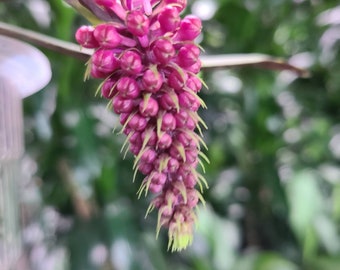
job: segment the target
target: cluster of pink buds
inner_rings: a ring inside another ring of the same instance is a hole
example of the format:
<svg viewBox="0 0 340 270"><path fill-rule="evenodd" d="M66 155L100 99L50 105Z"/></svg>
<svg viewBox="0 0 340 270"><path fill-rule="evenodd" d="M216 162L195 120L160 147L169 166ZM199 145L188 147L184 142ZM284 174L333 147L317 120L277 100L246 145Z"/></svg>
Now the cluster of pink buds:
<svg viewBox="0 0 340 270"><path fill-rule="evenodd" d="M157 236L161 227L168 227L169 244L168 248L174 251L186 248L192 241L196 217L195 212L198 201L203 201L201 194L203 186L207 186L205 179L196 169L199 163L204 168L201 159L208 160L201 151L200 146L206 147L199 134L194 133L196 129L201 133L200 125L206 126L196 112L204 103L197 94L203 85L197 74L200 70L201 64L199 57L200 49L194 41L199 35L202 27L200 19L192 15L181 18L180 13L186 6L186 0L96 0L96 5L109 14L115 14L118 20L105 22L95 26L81 26L76 33L77 42L83 47L95 49L88 66L88 74L95 78L104 79L99 89L104 97L111 101L114 112L119 115L123 133L127 136L125 145L135 156L134 169L145 176L137 195L150 192L155 194L146 213L158 208ZM200 187L200 191L195 189L196 184Z"/></svg>

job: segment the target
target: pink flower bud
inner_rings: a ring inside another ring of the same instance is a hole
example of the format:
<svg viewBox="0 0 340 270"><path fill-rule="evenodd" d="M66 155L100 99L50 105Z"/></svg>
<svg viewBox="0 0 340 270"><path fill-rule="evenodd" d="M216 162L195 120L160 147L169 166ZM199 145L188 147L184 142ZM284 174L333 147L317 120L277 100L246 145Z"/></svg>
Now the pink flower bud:
<svg viewBox="0 0 340 270"><path fill-rule="evenodd" d="M185 68L185 70L193 73L196 74L200 71L201 67L201 62L198 58L197 62L192 65Z"/></svg>
<svg viewBox="0 0 340 270"><path fill-rule="evenodd" d="M189 188L194 188L197 182L197 181L196 177L192 174L188 174L187 176L183 178L183 182L186 187Z"/></svg>
<svg viewBox="0 0 340 270"><path fill-rule="evenodd" d="M117 96L113 98L113 108L114 112L118 114L123 113L131 113L134 108L134 101L131 99L125 99L120 96Z"/></svg>
<svg viewBox="0 0 340 270"><path fill-rule="evenodd" d="M186 163L191 164L195 164L197 161L198 154L198 150L196 149L189 149L191 150L186 150L185 153L186 159Z"/></svg>
<svg viewBox="0 0 340 270"><path fill-rule="evenodd" d="M130 115L130 113L121 113L119 118L120 120L120 122L123 126L125 124Z"/></svg>
<svg viewBox="0 0 340 270"><path fill-rule="evenodd" d="M172 158L176 159L180 162L183 162L184 161L182 156L178 150L177 147L173 146L170 149L169 153Z"/></svg>
<svg viewBox="0 0 340 270"><path fill-rule="evenodd" d="M153 194L161 192L163 188L163 185L151 183L149 187L150 192L155 193Z"/></svg>
<svg viewBox="0 0 340 270"><path fill-rule="evenodd" d="M105 23L103 24L97 25L95 29L93 34L95 38L98 42L102 48L110 49L115 48L121 44L122 39L118 32L116 30L115 26Z"/></svg>
<svg viewBox="0 0 340 270"><path fill-rule="evenodd" d="M199 109L200 105L200 103L199 99L192 94L191 94L187 92L183 92L179 94L179 103L182 109L183 108L188 109L195 112Z"/></svg>
<svg viewBox="0 0 340 270"><path fill-rule="evenodd" d="M118 81L116 87L118 91L123 98L132 98L130 99L136 98L140 95L140 91L141 92L137 83L133 78L127 77L121 77Z"/></svg>
<svg viewBox="0 0 340 270"><path fill-rule="evenodd" d="M179 71L175 70L169 75L168 79L168 83L171 87L177 91L179 91L183 89L185 87L187 79L187 73L184 72L184 71L180 73Z"/></svg>
<svg viewBox="0 0 340 270"><path fill-rule="evenodd" d="M187 203L188 207L193 208L196 206L199 200L198 193L198 191L194 189L188 189L187 192Z"/></svg>
<svg viewBox="0 0 340 270"><path fill-rule="evenodd" d="M157 146L158 148L163 150L169 148L171 146L172 142L172 138L169 134L165 133L162 133L159 138L157 144Z"/></svg>
<svg viewBox="0 0 340 270"><path fill-rule="evenodd" d="M200 91L202 87L202 83L199 78L198 78L194 76L190 76L187 81L186 84L187 88L192 90L192 91L196 93Z"/></svg>
<svg viewBox="0 0 340 270"><path fill-rule="evenodd" d="M170 6L167 6L160 12L158 16L158 20L160 24L160 26L163 32L172 32L176 30L180 23L179 11L178 11L177 7L168 5Z"/></svg>
<svg viewBox="0 0 340 270"><path fill-rule="evenodd" d="M129 150L131 150L129 151L135 155L138 155L141 149L141 145L139 144L130 144Z"/></svg>
<svg viewBox="0 0 340 270"><path fill-rule="evenodd" d="M175 54L175 50L172 44L169 40L165 39L157 39L159 40L155 41L153 48L153 50L152 50L155 56L157 61L161 64L165 65L173 58Z"/></svg>
<svg viewBox="0 0 340 270"><path fill-rule="evenodd" d="M141 37L147 34L149 30L149 21L148 17L138 10L136 10L128 13L126 17L126 25L129 31L134 35Z"/></svg>
<svg viewBox="0 0 340 270"><path fill-rule="evenodd" d="M155 160L154 165L154 169L161 172L165 173L169 172L167 170L167 163L169 159L169 155L167 153L163 153L158 156L159 157Z"/></svg>
<svg viewBox="0 0 340 270"><path fill-rule="evenodd" d="M156 115L157 115L159 108L158 102L153 98L151 97L147 99L141 102L140 102L139 106L139 110L141 114L142 115L146 117L152 117Z"/></svg>
<svg viewBox="0 0 340 270"><path fill-rule="evenodd" d="M138 166L138 169L142 174L147 175L151 173L153 169L153 165L149 163L146 163L140 162Z"/></svg>
<svg viewBox="0 0 340 270"><path fill-rule="evenodd" d="M189 134L185 132L181 132L176 135L176 137L177 141L182 144L185 148L196 148L198 144L198 142L192 137L188 135Z"/></svg>
<svg viewBox="0 0 340 270"><path fill-rule="evenodd" d="M157 140L157 136L155 131L153 130L151 131L147 130L143 132L142 131L141 137L142 135L142 142L143 140L143 143L146 138L146 137L148 133L148 139L149 137L147 144L149 146L155 146Z"/></svg>
<svg viewBox="0 0 340 270"><path fill-rule="evenodd" d="M146 118L138 114L135 114L130 120L128 124L129 127L134 130L138 131L142 131L146 128L148 121Z"/></svg>
<svg viewBox="0 0 340 270"><path fill-rule="evenodd" d="M178 11L179 12L183 11L187 5L187 0L165 0L165 3L168 5L173 5Z"/></svg>
<svg viewBox="0 0 340 270"><path fill-rule="evenodd" d="M85 48L95 48L99 47L99 45L93 34L94 30L94 27L92 26L81 26L76 32L75 37L78 43Z"/></svg>
<svg viewBox="0 0 340 270"><path fill-rule="evenodd" d="M188 67L194 64L198 61L200 53L200 51L198 47L194 44L189 44L186 44L180 48L176 59L178 63L181 67Z"/></svg>
<svg viewBox="0 0 340 270"><path fill-rule="evenodd" d="M142 85L144 88L144 90L152 93L156 93L161 87L163 83L162 77L158 71L154 71L150 69L149 69L145 71L145 72L142 79Z"/></svg>
<svg viewBox="0 0 340 270"><path fill-rule="evenodd" d="M141 133L137 131L134 131L130 138L129 137L129 142L132 144L138 145L142 145L142 142Z"/></svg>
<svg viewBox="0 0 340 270"><path fill-rule="evenodd" d="M135 75L139 74L142 71L143 67L141 58L139 54L133 51L129 50L127 51L125 51L120 58L121 68L121 69L130 74Z"/></svg>
<svg viewBox="0 0 340 270"><path fill-rule="evenodd" d="M187 176L192 174L190 165L188 164L184 164L180 166L177 172L178 175L182 177L182 179L185 179Z"/></svg>
<svg viewBox="0 0 340 270"><path fill-rule="evenodd" d="M108 99L112 99L117 93L117 89L114 87L116 82L116 81L112 79L109 79L104 82L104 83L101 90L102 96Z"/></svg>
<svg viewBox="0 0 340 270"><path fill-rule="evenodd" d="M174 158L170 158L167 165L167 170L169 173L173 173L177 172L178 168L179 168L179 164L178 160Z"/></svg>
<svg viewBox="0 0 340 270"><path fill-rule="evenodd" d="M109 74L103 72L99 70L99 68L95 65L91 64L91 68L90 73L91 77L96 78L100 78L104 79L108 77Z"/></svg>
<svg viewBox="0 0 340 270"><path fill-rule="evenodd" d="M179 110L181 111L175 115L176 123L176 127L179 128L186 128L190 130L194 130L196 126L197 122L198 121L194 121L187 111L183 110Z"/></svg>
<svg viewBox="0 0 340 270"><path fill-rule="evenodd" d="M165 113L162 117L161 130L164 131L171 131L175 129L176 127L176 120L172 113Z"/></svg>
<svg viewBox="0 0 340 270"><path fill-rule="evenodd" d="M178 103L178 99L177 94L175 97L175 94L171 96L169 93L166 92L160 97L159 102L162 108L168 111L170 111L176 109L178 104L177 105L174 99L176 98Z"/></svg>
<svg viewBox="0 0 340 270"><path fill-rule="evenodd" d="M155 206L156 208L160 208L164 203L164 194L161 194L153 199L152 200L151 204Z"/></svg>
<svg viewBox="0 0 340 270"><path fill-rule="evenodd" d="M157 153L150 147L148 148L144 151L144 152L141 157L140 162L149 163L153 163L157 157Z"/></svg>
<svg viewBox="0 0 340 270"><path fill-rule="evenodd" d="M110 50L102 49L98 49L92 56L91 61L91 65L94 65L97 70L97 71L101 72L105 74L110 74L114 71L119 67L119 62L115 56L115 54Z"/></svg>
<svg viewBox="0 0 340 270"><path fill-rule="evenodd" d="M166 203L165 205L163 205L159 208L159 212L162 213L161 219L165 218L167 220L171 217L173 213L173 209L172 206L168 206Z"/></svg>
<svg viewBox="0 0 340 270"><path fill-rule="evenodd" d="M130 133L134 131L134 129L133 131L130 127L126 126L125 128L124 126L123 133L128 136Z"/></svg>
<svg viewBox="0 0 340 270"><path fill-rule="evenodd" d="M191 41L198 37L201 32L202 26L201 20L197 17L193 15L186 15L188 16L184 17L180 24L179 30L178 30L177 34L177 38L182 41Z"/></svg>
<svg viewBox="0 0 340 270"><path fill-rule="evenodd" d="M151 177L150 180L153 184L162 185L162 187L165 183L167 179L167 178L166 174L158 172L159 171L154 171L151 173Z"/></svg>
<svg viewBox="0 0 340 270"><path fill-rule="evenodd" d="M197 125L197 121L193 119L193 118L189 116L187 119L186 125L185 127L190 130L194 130L195 129ZM176 119L176 123L177 125L177 121Z"/></svg>

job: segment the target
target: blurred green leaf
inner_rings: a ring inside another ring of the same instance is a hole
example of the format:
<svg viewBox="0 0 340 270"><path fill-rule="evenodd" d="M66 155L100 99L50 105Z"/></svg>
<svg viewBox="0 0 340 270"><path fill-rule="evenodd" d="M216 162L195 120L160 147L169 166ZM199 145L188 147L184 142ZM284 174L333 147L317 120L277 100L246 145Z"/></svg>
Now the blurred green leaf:
<svg viewBox="0 0 340 270"><path fill-rule="evenodd" d="M305 269L312 270L335 270L339 269L340 261L340 257L317 257L313 259L307 264Z"/></svg>
<svg viewBox="0 0 340 270"><path fill-rule="evenodd" d="M322 197L318 185L317 181L317 177L313 171L300 171L287 183L286 188L287 195L290 208L290 221L294 229L301 239L303 239L307 228L312 224L319 213L320 213L322 205Z"/></svg>
<svg viewBox="0 0 340 270"><path fill-rule="evenodd" d="M258 257L258 258L255 265L254 270L274 270L272 269L279 270L298 270L299 268L293 263L283 258L276 254L264 253Z"/></svg>
<svg viewBox="0 0 340 270"><path fill-rule="evenodd" d="M245 254L239 257L234 266L232 269L233 270L255 270L256 261L257 261L260 255L256 252L249 252L249 254Z"/></svg>
<svg viewBox="0 0 340 270"><path fill-rule="evenodd" d="M318 185L318 178L314 171L306 170L297 173L289 182L286 187L287 196L290 209L290 222L304 249L305 256L309 257L314 256L317 248L317 241L315 233L315 223L322 210L322 197Z"/></svg>
<svg viewBox="0 0 340 270"><path fill-rule="evenodd" d="M233 264L235 260L235 253L237 248L239 244L239 237L236 225L233 222L220 218L214 214L209 206L204 207L206 208L200 210L198 230L199 235L205 237L201 244L201 248L210 248L209 253L211 253L212 258L212 264L213 268L217 270L222 269L220 270L230 269Z"/></svg>

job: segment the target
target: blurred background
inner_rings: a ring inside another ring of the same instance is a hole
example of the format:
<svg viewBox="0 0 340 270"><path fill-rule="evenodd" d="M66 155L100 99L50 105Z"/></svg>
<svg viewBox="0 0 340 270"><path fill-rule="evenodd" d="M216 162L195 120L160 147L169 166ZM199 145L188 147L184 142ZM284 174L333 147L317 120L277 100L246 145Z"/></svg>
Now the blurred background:
<svg viewBox="0 0 340 270"><path fill-rule="evenodd" d="M204 27L200 42L207 54L263 53L287 59L293 64L310 70L311 78L297 78L293 73L250 68L203 70L203 76L210 88L200 92L209 109L200 113L210 129L204 132L204 138L209 147L206 177L210 187L204 194L207 205L200 208L198 225L193 245L181 253L167 253L167 236L165 230L155 240L156 212L143 219L151 197L136 199L141 176L132 184L132 157L129 153L124 161L120 150L124 137L111 131L119 125L117 117L106 108L106 101L93 95L99 83L95 80L83 81L84 62L40 48L48 57L52 66L53 77L48 86L38 93L24 100L24 116L26 152L22 162L24 173L20 188L22 209L22 236L28 264L33 270L112 270L145 269L212 270L340 270L340 65L340 6L338 0L197 0L191 2L186 12L198 15L203 21ZM60 0L1 0L0 5L0 20L61 39L74 42L74 34L78 26L88 23Z"/></svg>

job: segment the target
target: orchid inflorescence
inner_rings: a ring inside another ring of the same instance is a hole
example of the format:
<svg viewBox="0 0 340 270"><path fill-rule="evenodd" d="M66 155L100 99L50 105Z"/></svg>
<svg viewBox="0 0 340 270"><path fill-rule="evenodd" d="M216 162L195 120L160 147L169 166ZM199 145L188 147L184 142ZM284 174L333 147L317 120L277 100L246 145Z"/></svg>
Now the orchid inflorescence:
<svg viewBox="0 0 340 270"><path fill-rule="evenodd" d="M201 149L201 145L206 146L201 137L201 126L206 127L203 121L197 114L198 108L206 106L197 94L202 87L202 81L198 76L201 65L199 57L200 49L194 40L200 35L202 26L200 19L192 15L181 18L180 14L186 6L186 0L99 0L95 0L96 6L116 20L104 22L95 26L81 26L76 33L76 39L82 47L95 49L88 63L87 76L104 79L98 89L105 98L109 99L115 113L119 114L122 131L127 137L122 149L130 150L135 156L134 170L142 173L145 177L138 191L139 198L144 192L147 196L148 191L155 194L147 211L146 215L154 209L158 209L157 236L162 226L168 228L169 243L167 247L173 251L182 250L192 243L194 227L196 219L195 211L199 201L204 202L201 193L208 186L204 178L196 169L199 163L204 168L201 158L209 162ZM200 187L200 192L195 188L196 184ZM196 128L200 134L195 133Z"/></svg>

